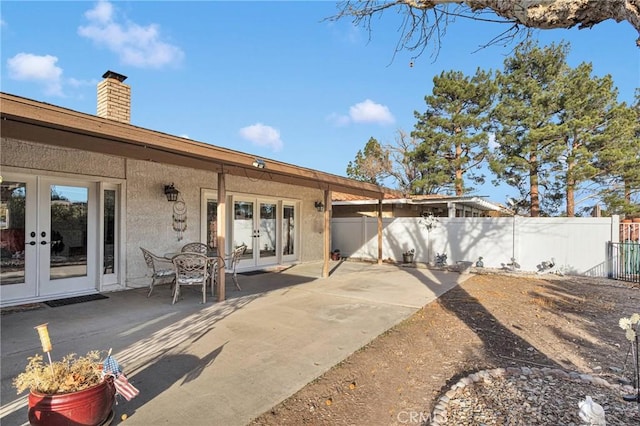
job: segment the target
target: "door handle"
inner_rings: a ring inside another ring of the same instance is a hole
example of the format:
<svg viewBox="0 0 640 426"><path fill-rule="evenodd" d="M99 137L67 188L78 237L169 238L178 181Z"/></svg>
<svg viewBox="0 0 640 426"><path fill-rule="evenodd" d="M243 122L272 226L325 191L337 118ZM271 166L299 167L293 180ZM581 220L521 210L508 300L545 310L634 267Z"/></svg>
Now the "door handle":
<svg viewBox="0 0 640 426"><path fill-rule="evenodd" d="M31 245L33 245L31 246L36 245L36 242L35 241L31 241L26 244Z"/></svg>
<svg viewBox="0 0 640 426"><path fill-rule="evenodd" d="M47 241L44 241L44 240L39 243L42 245L46 245L47 243Z"/></svg>

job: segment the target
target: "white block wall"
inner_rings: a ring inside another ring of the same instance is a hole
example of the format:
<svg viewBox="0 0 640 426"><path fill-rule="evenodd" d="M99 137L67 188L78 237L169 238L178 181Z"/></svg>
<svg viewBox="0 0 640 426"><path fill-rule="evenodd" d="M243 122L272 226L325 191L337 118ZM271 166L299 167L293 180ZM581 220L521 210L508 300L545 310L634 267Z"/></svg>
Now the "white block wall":
<svg viewBox="0 0 640 426"><path fill-rule="evenodd" d="M402 261L402 253L410 249L415 249L415 262L433 263L436 253L447 253L447 264L452 265L459 261L476 262L481 255L485 267L500 268L514 257L519 264L521 270L535 272L540 263L554 258L559 269L566 273L606 276L606 242L617 241L618 217L611 218L532 218L524 217L502 218L440 218L431 230L427 229L423 220L419 218L383 218L383 260ZM342 256L374 260L377 258L377 218L332 218L332 249L339 249Z"/></svg>

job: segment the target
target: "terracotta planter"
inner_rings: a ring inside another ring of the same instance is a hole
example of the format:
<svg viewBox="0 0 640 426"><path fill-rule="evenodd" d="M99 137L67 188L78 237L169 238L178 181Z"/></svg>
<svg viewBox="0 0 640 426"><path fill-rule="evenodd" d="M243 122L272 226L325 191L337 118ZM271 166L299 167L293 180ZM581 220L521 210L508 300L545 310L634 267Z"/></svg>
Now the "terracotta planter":
<svg viewBox="0 0 640 426"><path fill-rule="evenodd" d="M112 379L107 379L98 385L78 392L50 395L31 392L28 397L28 417L31 425L42 426L95 426L102 425L110 415L115 398L115 387Z"/></svg>

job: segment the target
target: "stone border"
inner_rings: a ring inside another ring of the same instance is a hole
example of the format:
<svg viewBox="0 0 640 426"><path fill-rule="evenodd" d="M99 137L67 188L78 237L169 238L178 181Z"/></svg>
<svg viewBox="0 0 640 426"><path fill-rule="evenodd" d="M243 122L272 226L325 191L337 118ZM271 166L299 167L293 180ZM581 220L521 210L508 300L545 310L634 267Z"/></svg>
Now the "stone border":
<svg viewBox="0 0 640 426"><path fill-rule="evenodd" d="M541 368L533 367L507 367L505 368L497 368L489 370L481 370L462 378L455 384L443 395L437 401L431 413L431 421L430 425L435 426L446 425L448 418L448 409L449 401L458 397L462 389L475 383L483 381L489 382L493 379L506 378L517 376L523 376L535 378L543 378L549 376L560 379L576 381L581 381L587 384L591 384L605 387L611 389L617 389L622 393L635 393L635 388L630 385L624 385L612 384L603 378L576 372L569 372L560 369L545 367Z"/></svg>

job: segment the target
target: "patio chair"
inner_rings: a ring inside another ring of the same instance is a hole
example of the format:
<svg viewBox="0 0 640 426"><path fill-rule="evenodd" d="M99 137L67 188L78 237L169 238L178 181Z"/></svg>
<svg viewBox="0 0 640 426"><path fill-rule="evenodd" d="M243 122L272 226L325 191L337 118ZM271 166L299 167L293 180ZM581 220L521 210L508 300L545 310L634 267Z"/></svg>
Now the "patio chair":
<svg viewBox="0 0 640 426"><path fill-rule="evenodd" d="M241 256L245 253L247 247L246 243L235 248L231 254L229 261L230 263L229 269L236 287L239 290L241 290L237 278L236 268Z"/></svg>
<svg viewBox="0 0 640 426"><path fill-rule="evenodd" d="M164 257L157 256L145 248L140 247L141 250L146 263L152 274L152 279L147 297L151 296L154 286L160 281L164 281L171 280L172 288L175 281L175 270L171 261L171 260Z"/></svg>
<svg viewBox="0 0 640 426"><path fill-rule="evenodd" d="M208 248L206 244L197 242L191 242L193 243L188 243L183 246L181 250L181 252L189 252L198 253L206 255L208 252Z"/></svg>
<svg viewBox="0 0 640 426"><path fill-rule="evenodd" d="M202 254L190 252L184 252L173 257L172 260L175 270L176 277L173 301L174 305L180 295L181 286L201 286L202 290L202 303L206 303L206 293L207 281L209 277L209 268L210 262L208 257Z"/></svg>
<svg viewBox="0 0 640 426"><path fill-rule="evenodd" d="M210 264L210 269L209 267L210 275L211 289L211 293L212 297L215 296L215 291L217 280L218 272L219 268L225 266L225 261L222 257L218 256L210 256L208 257Z"/></svg>

